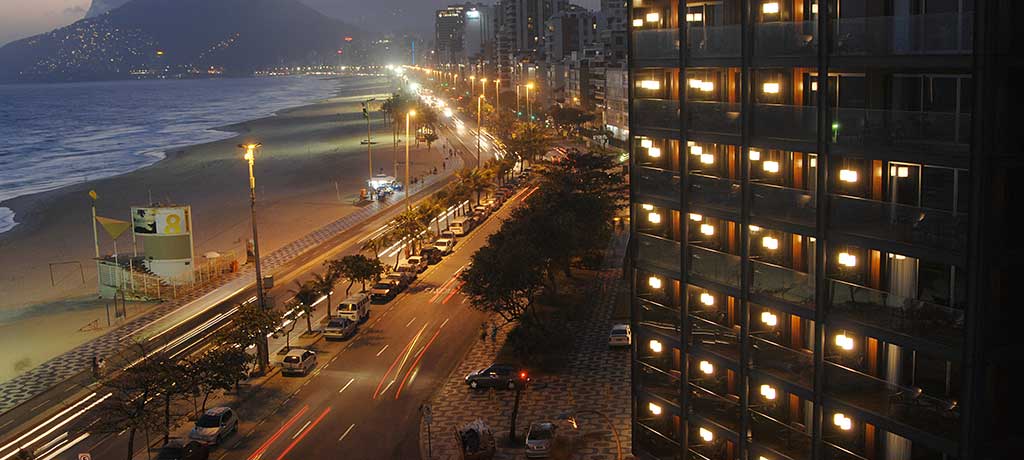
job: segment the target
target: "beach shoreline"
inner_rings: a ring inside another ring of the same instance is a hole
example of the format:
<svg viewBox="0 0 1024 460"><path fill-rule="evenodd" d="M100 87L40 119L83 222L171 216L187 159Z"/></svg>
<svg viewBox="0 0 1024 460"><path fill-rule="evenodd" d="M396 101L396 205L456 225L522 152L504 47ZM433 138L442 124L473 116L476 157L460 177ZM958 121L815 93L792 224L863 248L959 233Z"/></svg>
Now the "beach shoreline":
<svg viewBox="0 0 1024 460"><path fill-rule="evenodd" d="M236 144L255 140L263 143L256 165L262 247L272 250L301 235L300 229L308 229L342 216L357 196L367 170L364 140L366 127L359 102L370 97L384 98L390 91L386 79L369 77L355 91L340 87L317 102L279 110L269 116L209 129L225 133L225 139L169 150L159 162L125 173L39 193L15 197L0 204L14 211L19 224L0 235L0 266L5 267L0 278L0 312L10 319L12 310L29 309L35 305L96 293L95 267L89 267L94 256L88 190L98 191L97 215L126 220L131 205L146 205L150 201L191 205L193 209L195 252L198 256L208 250L231 251L244 257L244 244L248 237L248 182L245 162L241 160ZM377 111L373 117L376 145L373 165L391 166L390 131ZM111 253L110 239L101 235L101 253ZM119 239L121 252L131 248L130 236Z"/></svg>

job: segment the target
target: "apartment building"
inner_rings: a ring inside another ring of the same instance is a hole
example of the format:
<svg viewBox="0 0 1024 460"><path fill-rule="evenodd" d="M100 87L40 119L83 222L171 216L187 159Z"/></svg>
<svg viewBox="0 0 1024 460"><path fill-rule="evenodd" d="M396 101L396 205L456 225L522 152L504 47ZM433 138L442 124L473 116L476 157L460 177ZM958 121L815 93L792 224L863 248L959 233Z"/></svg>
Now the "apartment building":
<svg viewBox="0 0 1024 460"><path fill-rule="evenodd" d="M1021 63L1013 27L1024 13L1019 2L977 0L629 0L629 43L633 330L633 453L641 459L760 460L923 460L1019 458L1016 400L1009 391L1022 340L1013 328L1022 319L1010 293L1020 266L1021 244L1011 234L1013 199L1021 195L1009 182L1023 171L1010 111L1022 93L1010 83Z"/></svg>

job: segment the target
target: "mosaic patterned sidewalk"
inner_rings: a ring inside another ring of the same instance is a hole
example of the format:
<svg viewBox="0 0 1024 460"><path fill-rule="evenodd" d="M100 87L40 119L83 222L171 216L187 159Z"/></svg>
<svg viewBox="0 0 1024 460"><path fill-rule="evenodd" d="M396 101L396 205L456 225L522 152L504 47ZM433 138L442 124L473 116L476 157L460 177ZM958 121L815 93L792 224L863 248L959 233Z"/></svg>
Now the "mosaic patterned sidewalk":
<svg viewBox="0 0 1024 460"><path fill-rule="evenodd" d="M617 295L629 295L621 279L621 262L626 238L617 238L611 252L611 266L600 273L590 291L596 293L593 313L589 318L573 326L576 334L574 348L565 371L557 375L537 377L521 397L517 428L520 440L532 421L555 421L560 415L586 409L600 412L607 416L618 433L623 458L630 458L630 373L628 349L608 349L608 333L613 322L611 316ZM454 433L457 428L478 418L484 420L498 439L499 448L494 459L505 460L526 458L523 448L503 448L509 427L509 419L515 396L515 392L495 390L477 391L468 388L463 379L469 372L492 364L506 337L507 326L498 335L493 344L490 338L470 351L444 384L432 397L431 460L462 460ZM579 460L615 460L617 453L615 437L602 417L587 414L578 416L580 442L572 458ZM426 425L421 418L420 435L421 457L428 460L427 433Z"/></svg>
<svg viewBox="0 0 1024 460"><path fill-rule="evenodd" d="M112 356L124 348L124 344L121 340L128 332L136 330L203 296L224 288L241 278L255 279L253 265L246 265L240 271L225 277L218 285L211 285L181 298L156 305L149 311L112 329L105 334L45 362L31 370L9 381L0 383L0 415L89 369L93 357ZM266 273L272 273L276 269L333 237L351 228L400 202L405 195L399 192L383 204L376 202L320 228L313 232L261 258L263 269ZM430 177L413 188L414 192L421 190L447 178L453 172L461 167L462 159L457 157L457 164L446 173Z"/></svg>

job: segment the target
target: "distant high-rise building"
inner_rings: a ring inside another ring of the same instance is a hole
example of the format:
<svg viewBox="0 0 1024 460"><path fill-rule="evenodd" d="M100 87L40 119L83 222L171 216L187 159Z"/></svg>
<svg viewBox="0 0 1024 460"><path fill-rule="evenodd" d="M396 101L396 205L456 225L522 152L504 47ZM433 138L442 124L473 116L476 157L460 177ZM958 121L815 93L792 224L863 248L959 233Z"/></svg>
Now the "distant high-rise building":
<svg viewBox="0 0 1024 460"><path fill-rule="evenodd" d="M495 6L480 4L466 4L464 11L464 51L467 58L471 61L481 61L489 59L494 54L496 31Z"/></svg>
<svg viewBox="0 0 1024 460"><path fill-rule="evenodd" d="M630 9L630 117L632 337L632 450L639 459L763 460L979 460L1020 458L1020 403L1012 375L1019 371L1022 316L1016 283L1022 279L1022 238L1015 236L1022 189L1012 184L1024 171L1015 113L1020 104L1020 32L1015 30L1024 13L1018 1L954 0L721 0L715 1L633 0Z"/></svg>
<svg viewBox="0 0 1024 460"><path fill-rule="evenodd" d="M597 25L596 18L593 12L577 6L572 6L549 17L546 21L543 44L545 51L545 56L548 62L558 62L576 52L580 52L595 42L596 38Z"/></svg>
<svg viewBox="0 0 1024 460"><path fill-rule="evenodd" d="M452 5L436 11L435 24L435 60L440 64L456 64L462 61L464 54L465 16L465 5Z"/></svg>
<svg viewBox="0 0 1024 460"><path fill-rule="evenodd" d="M597 15L597 38L604 48L605 59L610 63L625 61L627 54L627 0L601 0L601 7Z"/></svg>

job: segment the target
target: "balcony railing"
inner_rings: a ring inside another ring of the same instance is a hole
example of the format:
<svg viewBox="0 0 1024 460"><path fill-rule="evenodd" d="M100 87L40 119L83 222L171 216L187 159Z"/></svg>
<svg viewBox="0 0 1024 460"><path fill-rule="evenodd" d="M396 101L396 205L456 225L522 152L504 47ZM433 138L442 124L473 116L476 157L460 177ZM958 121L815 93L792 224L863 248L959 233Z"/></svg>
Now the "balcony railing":
<svg viewBox="0 0 1024 460"><path fill-rule="evenodd" d="M865 287L837 280L830 280L831 314L832 318L854 321L881 329L901 333L955 347L959 347L963 341L964 311Z"/></svg>
<svg viewBox="0 0 1024 460"><path fill-rule="evenodd" d="M753 351L753 364L755 369L777 378L809 389L813 387L814 366L813 355L810 351L786 348L754 334L762 333L752 333Z"/></svg>
<svg viewBox="0 0 1024 460"><path fill-rule="evenodd" d="M816 140L817 126L817 108L813 106L807 106L772 104L755 104L753 108L753 132L756 137L813 142Z"/></svg>
<svg viewBox="0 0 1024 460"><path fill-rule="evenodd" d="M681 243L676 241L666 239L643 234L637 234L638 249L637 260L643 266L652 266L675 273L681 273L681 265L680 261L681 253Z"/></svg>
<svg viewBox="0 0 1024 460"><path fill-rule="evenodd" d="M921 149L938 148L948 150L959 150L968 148L971 138L971 115L946 112L932 112L862 109L855 108L832 109L832 128L831 141L837 144L861 147L910 149Z"/></svg>
<svg viewBox="0 0 1024 460"><path fill-rule="evenodd" d="M704 101L688 101L686 105L687 129L693 131L721 134L740 135L741 104L735 103Z"/></svg>
<svg viewBox="0 0 1024 460"><path fill-rule="evenodd" d="M632 57L636 62L641 64L645 61L656 61L664 63L678 63L680 47L679 34L679 29L651 29L649 30L634 30L633 34L633 43L634 51Z"/></svg>
<svg viewBox="0 0 1024 460"><path fill-rule="evenodd" d="M638 449L648 457L660 460L681 460L680 447L678 443L640 422L639 427L634 434L633 441Z"/></svg>
<svg viewBox="0 0 1024 460"><path fill-rule="evenodd" d="M760 183L751 183L752 193L752 201L751 214L775 220L814 228L816 224L816 199L814 193L810 191Z"/></svg>
<svg viewBox="0 0 1024 460"><path fill-rule="evenodd" d="M692 314L689 316L691 324L691 335L694 346L699 347L706 351L728 359L738 363L739 359L739 338L736 330L724 326Z"/></svg>
<svg viewBox="0 0 1024 460"><path fill-rule="evenodd" d="M955 442L959 437L959 409L953 399L936 397L925 393L919 388L908 388L868 375L841 365L825 361L826 393L847 404L914 427Z"/></svg>
<svg viewBox="0 0 1024 460"><path fill-rule="evenodd" d="M646 167L637 167L637 193L644 195L659 198L676 204L680 203L681 197L681 179L678 172Z"/></svg>
<svg viewBox="0 0 1024 460"><path fill-rule="evenodd" d="M681 386L679 371L666 372L656 368L641 363L637 365L637 373L640 387L646 392L657 396L678 406L679 406Z"/></svg>
<svg viewBox="0 0 1024 460"><path fill-rule="evenodd" d="M817 48L816 28L817 24L813 21L804 21L800 22L768 22L756 24L754 29L755 37L755 56L768 57L815 56Z"/></svg>
<svg viewBox="0 0 1024 460"><path fill-rule="evenodd" d="M633 115L637 120L636 125L639 130L651 130L678 131L680 127L680 118L679 101L670 99L634 99L634 106Z"/></svg>
<svg viewBox="0 0 1024 460"><path fill-rule="evenodd" d="M845 18L833 21L834 36L833 53L837 55L855 55L874 56L897 55L934 55L967 54L973 53L973 13L944 13L923 15L870 17L860 18Z"/></svg>
<svg viewBox="0 0 1024 460"><path fill-rule="evenodd" d="M687 30L687 41L688 57L693 58L738 58L741 54L741 32L740 25L726 25L722 26L690 26Z"/></svg>
<svg viewBox="0 0 1024 460"><path fill-rule="evenodd" d="M898 204L832 194L831 203L831 226L837 231L869 237L959 252L964 249L968 218L967 213L954 213L949 211Z"/></svg>
<svg viewBox="0 0 1024 460"><path fill-rule="evenodd" d="M689 249L689 273L694 276L736 288L740 287L740 270L741 264L739 256L705 248L690 244Z"/></svg>
<svg viewBox="0 0 1024 460"><path fill-rule="evenodd" d="M659 304L641 299L638 299L638 305L639 317L638 324L643 327L648 329L655 330L663 334L677 336L681 330L680 317L680 311L677 309L668 308Z"/></svg>
<svg viewBox="0 0 1024 460"><path fill-rule="evenodd" d="M784 267L759 261L751 260L752 278L751 293L762 295L813 310L815 306L815 288L814 277L810 274L797 271Z"/></svg>
<svg viewBox="0 0 1024 460"><path fill-rule="evenodd" d="M691 384L691 395L690 402L693 412L727 429L734 431L738 431L740 414L739 401L739 397L735 395L730 395L722 396L711 392Z"/></svg>
<svg viewBox="0 0 1024 460"><path fill-rule="evenodd" d="M790 459L804 459L811 458L811 439L809 434L803 430L808 429L801 425L793 426L764 413L757 411L751 411L750 418L753 442L758 448L771 449L772 454L781 454ZM760 457L776 459L778 455ZM759 458L756 454L750 458Z"/></svg>
<svg viewBox="0 0 1024 460"><path fill-rule="evenodd" d="M699 206L730 212L739 212L741 204L741 185L739 181L694 173L689 173L689 198L690 202Z"/></svg>

